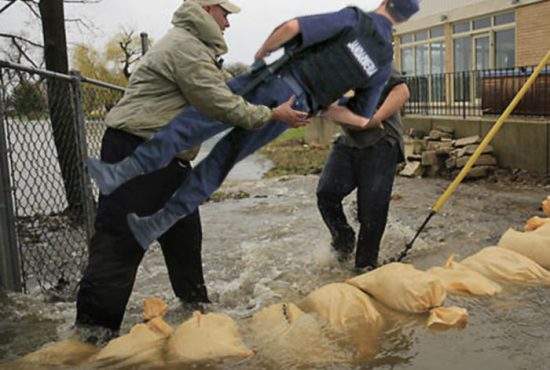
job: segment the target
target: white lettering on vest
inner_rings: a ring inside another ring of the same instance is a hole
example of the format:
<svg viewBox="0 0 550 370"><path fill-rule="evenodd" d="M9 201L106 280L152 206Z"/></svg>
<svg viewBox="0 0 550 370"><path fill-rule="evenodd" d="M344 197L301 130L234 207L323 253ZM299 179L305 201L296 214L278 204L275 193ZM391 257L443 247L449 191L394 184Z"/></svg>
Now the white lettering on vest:
<svg viewBox="0 0 550 370"><path fill-rule="evenodd" d="M358 39L354 41L347 44L348 49L351 51L354 57L359 63L367 74L370 77L378 71L377 67L370 57L367 52L359 42Z"/></svg>

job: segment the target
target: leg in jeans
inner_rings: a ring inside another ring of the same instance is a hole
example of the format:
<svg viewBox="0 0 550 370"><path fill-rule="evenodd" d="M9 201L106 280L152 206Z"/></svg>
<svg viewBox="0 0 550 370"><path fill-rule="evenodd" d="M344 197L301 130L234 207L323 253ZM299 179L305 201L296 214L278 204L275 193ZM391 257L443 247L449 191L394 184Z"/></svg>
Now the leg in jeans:
<svg viewBox="0 0 550 370"><path fill-rule="evenodd" d="M87 170L96 183L101 193L106 195L110 194L125 182L140 175L149 173L167 166L178 153L192 148L199 145L206 140L234 126L210 119L193 107L186 108L149 140L141 145L129 156L116 163L110 164L91 158L86 160ZM232 91L238 91L250 81L249 75L243 75L229 81L228 85Z"/></svg>
<svg viewBox="0 0 550 370"><path fill-rule="evenodd" d="M142 247L146 249L155 239L180 218L191 213L211 195L222 183L229 172L235 164L274 139L287 129L287 125L280 122L272 122L256 130L233 129L216 144L208 156L194 169L192 174L182 185L162 210L149 217L140 219L134 215L130 215L128 221L134 235ZM257 89L250 100L254 103L264 104L268 106L275 106L289 99L293 92L281 79L275 78L270 83L265 83ZM307 111L307 105L304 94L296 98L295 108Z"/></svg>
<svg viewBox="0 0 550 370"><path fill-rule="evenodd" d="M352 253L355 246L355 235L354 231L348 222L343 210L342 201L348 195L356 188L357 183L353 169L353 153L356 149L345 146L336 142L334 145L320 177L317 189L317 204L322 217L332 236L332 245L335 250L344 254ZM343 254L341 258L346 258Z"/></svg>
<svg viewBox="0 0 550 370"><path fill-rule="evenodd" d="M377 266L381 239L385 230L399 151L398 145L382 138L376 145L361 150L360 159L356 163L356 171L358 178L358 218L361 225L357 244L356 267L361 268L369 266Z"/></svg>

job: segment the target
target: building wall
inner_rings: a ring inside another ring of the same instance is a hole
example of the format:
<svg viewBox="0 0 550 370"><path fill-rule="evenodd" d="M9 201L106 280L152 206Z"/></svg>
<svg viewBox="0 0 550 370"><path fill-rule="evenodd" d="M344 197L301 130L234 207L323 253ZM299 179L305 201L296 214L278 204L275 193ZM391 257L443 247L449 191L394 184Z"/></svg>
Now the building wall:
<svg viewBox="0 0 550 370"><path fill-rule="evenodd" d="M517 65L537 65L550 49L550 0L546 1L518 8L516 12L516 60Z"/></svg>

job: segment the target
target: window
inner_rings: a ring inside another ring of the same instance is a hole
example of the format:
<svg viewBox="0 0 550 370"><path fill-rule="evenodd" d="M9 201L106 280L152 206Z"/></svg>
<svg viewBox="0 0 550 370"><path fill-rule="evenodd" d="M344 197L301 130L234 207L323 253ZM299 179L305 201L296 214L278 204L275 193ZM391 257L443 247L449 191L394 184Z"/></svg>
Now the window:
<svg viewBox="0 0 550 370"><path fill-rule="evenodd" d="M506 30L500 31L495 32L495 60L496 68L511 68L515 66L515 29L510 29Z"/></svg>
<svg viewBox="0 0 550 370"><path fill-rule="evenodd" d="M428 57L429 48L428 44L423 44L415 47L416 63L415 69L416 75L425 75L429 74L429 55Z"/></svg>
<svg viewBox="0 0 550 370"><path fill-rule="evenodd" d="M425 41L429 39L428 31L420 31L422 32L417 32L415 35L415 41Z"/></svg>
<svg viewBox="0 0 550 370"><path fill-rule="evenodd" d="M463 38L459 38L454 40L454 66L455 72L460 72L470 70L472 65L471 53L472 41L472 37L465 37Z"/></svg>
<svg viewBox="0 0 550 370"><path fill-rule="evenodd" d="M473 29L476 30L480 29L487 28L491 27L491 19L490 17L486 17L488 18L477 19L473 21Z"/></svg>
<svg viewBox="0 0 550 370"><path fill-rule="evenodd" d="M515 22L515 13L511 12L512 13L508 13L497 15L495 17L494 22L495 26L507 24Z"/></svg>
<svg viewBox="0 0 550 370"><path fill-rule="evenodd" d="M464 21L466 22L460 22L453 24L453 33L461 33L470 31L470 22L468 21Z"/></svg>
<svg viewBox="0 0 550 370"><path fill-rule="evenodd" d="M415 71L415 64L414 57L413 48L405 48L403 49L402 50L402 72L407 75L414 75Z"/></svg>
<svg viewBox="0 0 550 370"><path fill-rule="evenodd" d="M413 34L408 34L401 36L401 43L404 44L413 42Z"/></svg>
<svg viewBox="0 0 550 370"><path fill-rule="evenodd" d="M443 26L437 26L439 27L435 27L430 30L430 37L433 38L443 37L444 35L444 30Z"/></svg>
<svg viewBox="0 0 550 370"><path fill-rule="evenodd" d="M437 74L444 73L444 68L445 62L444 58L445 54L445 46L443 42L437 42L431 44L431 74Z"/></svg>

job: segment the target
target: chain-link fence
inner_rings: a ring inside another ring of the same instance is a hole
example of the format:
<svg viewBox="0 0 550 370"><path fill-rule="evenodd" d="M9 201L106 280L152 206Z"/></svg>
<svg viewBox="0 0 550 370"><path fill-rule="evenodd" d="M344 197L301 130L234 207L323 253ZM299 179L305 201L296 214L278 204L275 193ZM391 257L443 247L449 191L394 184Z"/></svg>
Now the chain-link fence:
<svg viewBox="0 0 550 370"><path fill-rule="evenodd" d="M71 299L86 263L88 241L92 234L97 192L92 190L90 181L84 170L83 160L87 155L98 156L104 129L103 120L107 112L122 96L123 89L82 78L76 73L65 75L31 69L0 61L1 94L0 99L1 124L0 137L4 150L0 155L7 159L1 175L9 178L9 187L0 198L5 206L0 211L7 215L7 228L11 227L15 236L16 250L19 255L22 288L27 292L44 291L55 299Z"/></svg>

